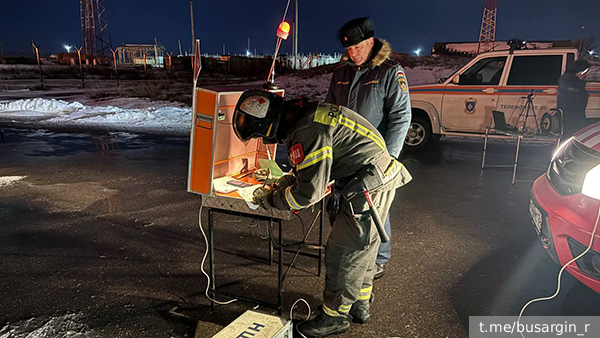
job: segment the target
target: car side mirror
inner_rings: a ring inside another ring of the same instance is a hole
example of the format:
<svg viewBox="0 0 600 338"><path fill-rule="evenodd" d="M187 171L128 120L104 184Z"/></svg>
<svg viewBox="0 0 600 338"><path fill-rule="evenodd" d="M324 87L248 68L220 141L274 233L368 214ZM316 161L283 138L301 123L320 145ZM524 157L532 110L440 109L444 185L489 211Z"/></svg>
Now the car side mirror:
<svg viewBox="0 0 600 338"><path fill-rule="evenodd" d="M460 78L461 76L459 75L457 75L452 78L452 83L457 84L461 83L460 82Z"/></svg>

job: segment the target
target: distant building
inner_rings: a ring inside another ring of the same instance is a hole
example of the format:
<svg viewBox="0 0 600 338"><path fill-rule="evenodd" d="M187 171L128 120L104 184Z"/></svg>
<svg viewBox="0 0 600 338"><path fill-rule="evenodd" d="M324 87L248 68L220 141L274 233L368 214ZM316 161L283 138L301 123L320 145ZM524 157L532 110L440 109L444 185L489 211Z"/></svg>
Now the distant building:
<svg viewBox="0 0 600 338"><path fill-rule="evenodd" d="M478 46L478 42L439 42L434 44L431 54L434 55L473 55L477 54ZM568 40L561 41L526 41L526 45L525 48L530 49L539 49L563 47L573 47L572 41ZM507 41L496 41L494 50L506 50L510 49Z"/></svg>
<svg viewBox="0 0 600 338"><path fill-rule="evenodd" d="M150 66L157 67L164 67L164 59L165 49L163 45L141 44L124 44L118 48L118 61L119 65L144 65L144 53L145 55L145 63Z"/></svg>

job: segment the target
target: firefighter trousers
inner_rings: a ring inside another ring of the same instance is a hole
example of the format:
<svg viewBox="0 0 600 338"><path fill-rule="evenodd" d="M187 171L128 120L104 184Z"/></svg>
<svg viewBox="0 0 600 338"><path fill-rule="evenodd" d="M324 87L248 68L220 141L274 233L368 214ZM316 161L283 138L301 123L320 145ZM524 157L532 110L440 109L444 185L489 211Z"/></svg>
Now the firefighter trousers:
<svg viewBox="0 0 600 338"><path fill-rule="evenodd" d="M348 314L352 305L357 301L368 301L371 297L373 278L376 270L375 265L380 239L374 223L369 214L363 195L358 195L349 202L342 199L339 212L335 220L326 248L325 256L326 274L325 289L323 295L323 311L328 315L334 317L344 316ZM390 207L395 195L395 189L378 191L372 194L373 202L379 213L381 219L386 219Z"/></svg>

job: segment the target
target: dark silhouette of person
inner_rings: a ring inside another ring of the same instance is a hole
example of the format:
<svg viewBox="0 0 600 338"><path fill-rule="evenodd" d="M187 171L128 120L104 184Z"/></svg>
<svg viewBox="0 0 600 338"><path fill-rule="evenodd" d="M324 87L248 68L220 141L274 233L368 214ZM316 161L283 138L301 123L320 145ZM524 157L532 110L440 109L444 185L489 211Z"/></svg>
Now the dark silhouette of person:
<svg viewBox="0 0 600 338"><path fill-rule="evenodd" d="M577 131L586 125L586 119L585 110L588 102L589 94L586 89L585 75L589 69L590 65L586 60L577 60L569 66L564 74L560 77L559 81L557 103L558 108L563 111L563 138L567 138L571 136Z"/></svg>

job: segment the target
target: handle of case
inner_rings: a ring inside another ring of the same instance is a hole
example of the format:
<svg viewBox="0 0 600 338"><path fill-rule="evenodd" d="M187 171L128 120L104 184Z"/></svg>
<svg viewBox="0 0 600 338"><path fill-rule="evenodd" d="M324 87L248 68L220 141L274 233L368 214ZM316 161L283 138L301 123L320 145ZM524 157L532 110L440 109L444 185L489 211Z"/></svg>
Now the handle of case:
<svg viewBox="0 0 600 338"><path fill-rule="evenodd" d="M211 130L213 126L213 116L201 114L196 114L195 121L195 125L200 128Z"/></svg>

